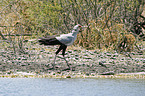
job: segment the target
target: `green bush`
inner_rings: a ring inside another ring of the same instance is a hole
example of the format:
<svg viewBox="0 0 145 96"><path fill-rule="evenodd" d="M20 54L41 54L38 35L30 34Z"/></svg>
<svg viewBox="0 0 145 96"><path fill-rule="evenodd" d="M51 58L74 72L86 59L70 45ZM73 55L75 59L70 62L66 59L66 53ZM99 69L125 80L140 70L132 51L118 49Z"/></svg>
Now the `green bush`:
<svg viewBox="0 0 145 96"><path fill-rule="evenodd" d="M2 34L8 33L20 34L29 33L33 34L33 38L38 38L40 36L50 35L54 35L63 33L67 33L71 31L72 27L76 24L86 25L90 27L85 29L82 33L78 35L78 39L76 40L75 44L79 44L78 45L88 49L97 49L97 48L101 49L105 48L116 49L121 49L125 51L133 50L132 49L131 45L133 47L136 42L135 37L141 33L143 33L142 29L139 31L140 33L136 33L136 24L142 24L140 23L144 21L143 11L144 7L144 1L142 0L106 0L50 0L22 0L18 1L12 0L7 0L2 3L0 8L1 12L1 15L0 15L2 19L0 25L5 26L15 26L13 27L9 27L9 29L10 30L3 28ZM137 27L139 27L142 25L138 25ZM128 37L132 37L133 38L128 38ZM132 39L132 41L129 40ZM131 47L126 47L129 46Z"/></svg>

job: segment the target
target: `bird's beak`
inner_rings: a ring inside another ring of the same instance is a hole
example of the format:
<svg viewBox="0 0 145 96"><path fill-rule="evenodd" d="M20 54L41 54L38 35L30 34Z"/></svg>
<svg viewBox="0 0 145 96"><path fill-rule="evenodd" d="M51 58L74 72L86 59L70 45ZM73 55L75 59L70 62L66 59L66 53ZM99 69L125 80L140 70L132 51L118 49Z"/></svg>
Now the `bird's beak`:
<svg viewBox="0 0 145 96"><path fill-rule="evenodd" d="M89 26L82 26L82 28L87 28Z"/></svg>
<svg viewBox="0 0 145 96"><path fill-rule="evenodd" d="M87 28L89 26L81 26L80 28L79 26L80 30L79 32L81 32L85 29L83 28Z"/></svg>

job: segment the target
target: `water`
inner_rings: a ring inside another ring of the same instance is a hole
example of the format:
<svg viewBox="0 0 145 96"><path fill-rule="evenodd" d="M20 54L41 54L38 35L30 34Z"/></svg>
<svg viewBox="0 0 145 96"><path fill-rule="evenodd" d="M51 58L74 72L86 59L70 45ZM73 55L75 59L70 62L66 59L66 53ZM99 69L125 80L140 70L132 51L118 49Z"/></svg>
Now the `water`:
<svg viewBox="0 0 145 96"><path fill-rule="evenodd" d="M145 96L145 80L141 79L56 79L38 78L0 78L0 96Z"/></svg>

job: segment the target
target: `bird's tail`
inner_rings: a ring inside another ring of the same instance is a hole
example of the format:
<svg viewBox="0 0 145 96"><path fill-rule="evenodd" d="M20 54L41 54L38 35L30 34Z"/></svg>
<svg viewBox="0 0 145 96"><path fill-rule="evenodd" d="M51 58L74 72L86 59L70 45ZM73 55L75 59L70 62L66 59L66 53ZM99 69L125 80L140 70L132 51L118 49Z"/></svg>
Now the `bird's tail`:
<svg viewBox="0 0 145 96"><path fill-rule="evenodd" d="M52 38L42 38L38 39L40 45L44 44L45 45L61 45L61 42L59 41L54 37Z"/></svg>

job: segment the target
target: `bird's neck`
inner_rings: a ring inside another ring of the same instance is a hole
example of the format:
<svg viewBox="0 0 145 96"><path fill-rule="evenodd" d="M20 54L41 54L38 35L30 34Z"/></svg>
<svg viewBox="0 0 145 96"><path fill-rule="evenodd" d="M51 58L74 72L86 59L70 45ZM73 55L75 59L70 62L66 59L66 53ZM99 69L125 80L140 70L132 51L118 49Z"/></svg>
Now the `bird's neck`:
<svg viewBox="0 0 145 96"><path fill-rule="evenodd" d="M74 31L73 29L72 34L73 36L77 36L78 32L79 31Z"/></svg>

